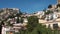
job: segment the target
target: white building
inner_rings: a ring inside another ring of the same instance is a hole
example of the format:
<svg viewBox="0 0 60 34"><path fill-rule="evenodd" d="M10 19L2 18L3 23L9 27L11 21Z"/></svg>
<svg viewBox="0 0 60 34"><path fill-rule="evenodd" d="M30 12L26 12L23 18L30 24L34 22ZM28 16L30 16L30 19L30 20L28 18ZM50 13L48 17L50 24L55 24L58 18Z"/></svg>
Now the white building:
<svg viewBox="0 0 60 34"><path fill-rule="evenodd" d="M2 28L2 34L6 34L6 32L10 30L10 27L6 28L8 27L4 26Z"/></svg>

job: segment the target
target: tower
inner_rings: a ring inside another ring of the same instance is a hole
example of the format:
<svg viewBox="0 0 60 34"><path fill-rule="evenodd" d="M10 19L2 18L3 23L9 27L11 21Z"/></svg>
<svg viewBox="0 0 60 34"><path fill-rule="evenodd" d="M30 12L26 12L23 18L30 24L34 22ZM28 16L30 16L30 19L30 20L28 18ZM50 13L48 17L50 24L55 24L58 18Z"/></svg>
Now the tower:
<svg viewBox="0 0 60 34"><path fill-rule="evenodd" d="M60 0L57 0L57 3L60 4Z"/></svg>

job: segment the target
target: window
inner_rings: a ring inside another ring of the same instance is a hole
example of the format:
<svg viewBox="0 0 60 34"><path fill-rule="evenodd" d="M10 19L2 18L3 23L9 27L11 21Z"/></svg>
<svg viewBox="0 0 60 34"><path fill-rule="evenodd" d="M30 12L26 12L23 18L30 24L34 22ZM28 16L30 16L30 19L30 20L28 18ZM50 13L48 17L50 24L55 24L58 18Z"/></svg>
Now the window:
<svg viewBox="0 0 60 34"><path fill-rule="evenodd" d="M58 28L58 24L53 24L53 28L56 29Z"/></svg>
<svg viewBox="0 0 60 34"><path fill-rule="evenodd" d="M50 20L53 20L53 15L51 15Z"/></svg>

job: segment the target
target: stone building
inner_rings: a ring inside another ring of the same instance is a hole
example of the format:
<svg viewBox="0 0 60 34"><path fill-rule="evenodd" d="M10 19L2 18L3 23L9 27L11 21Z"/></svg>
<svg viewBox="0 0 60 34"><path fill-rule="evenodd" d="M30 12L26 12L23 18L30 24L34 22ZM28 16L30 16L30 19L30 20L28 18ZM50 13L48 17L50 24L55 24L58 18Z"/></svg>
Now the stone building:
<svg viewBox="0 0 60 34"><path fill-rule="evenodd" d="M60 28L60 0L57 0L57 4L53 5L52 4L52 8L49 8L45 11L49 10L54 12L51 14L45 15L45 18L43 19L39 19L39 23L43 23L41 24L46 25L47 28L50 27L53 29L54 28ZM41 16L41 18L42 18L42 17Z"/></svg>

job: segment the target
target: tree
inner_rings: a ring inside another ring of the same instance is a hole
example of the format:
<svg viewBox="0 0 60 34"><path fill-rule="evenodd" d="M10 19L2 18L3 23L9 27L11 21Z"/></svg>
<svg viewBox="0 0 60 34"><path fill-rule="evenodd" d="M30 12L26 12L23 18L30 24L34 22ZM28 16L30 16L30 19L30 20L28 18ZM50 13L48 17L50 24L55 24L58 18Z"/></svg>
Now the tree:
<svg viewBox="0 0 60 34"><path fill-rule="evenodd" d="M1 34L2 30L2 25L6 25L2 22L4 21L1 21L0 26L0 34Z"/></svg>
<svg viewBox="0 0 60 34"><path fill-rule="evenodd" d="M31 16L27 18L28 20L28 21L27 25L28 23L27 28L30 32L31 31L37 26L38 22L38 18L35 16Z"/></svg>
<svg viewBox="0 0 60 34"><path fill-rule="evenodd" d="M0 13L4 12L2 11L4 10L0 10Z"/></svg>
<svg viewBox="0 0 60 34"><path fill-rule="evenodd" d="M51 3L48 7L48 8L52 8L52 7Z"/></svg>
<svg viewBox="0 0 60 34"><path fill-rule="evenodd" d="M20 30L20 34L53 34L53 33L50 27L48 28L46 28L46 26L38 23L38 18L35 16L30 16L32 17L28 17L27 29L25 30Z"/></svg>
<svg viewBox="0 0 60 34"><path fill-rule="evenodd" d="M46 26L41 24L38 24L36 28L37 28L37 30L38 34L46 34Z"/></svg>
<svg viewBox="0 0 60 34"><path fill-rule="evenodd" d="M20 23L19 18L20 16L21 18L22 12L20 10L19 13L16 14L17 18L17 23ZM24 19L21 19L21 23L23 20Z"/></svg>
<svg viewBox="0 0 60 34"><path fill-rule="evenodd" d="M53 13L53 11L47 10L47 13L45 10L45 15L47 15Z"/></svg>
<svg viewBox="0 0 60 34"><path fill-rule="evenodd" d="M60 4L57 4L57 8L60 7Z"/></svg>

